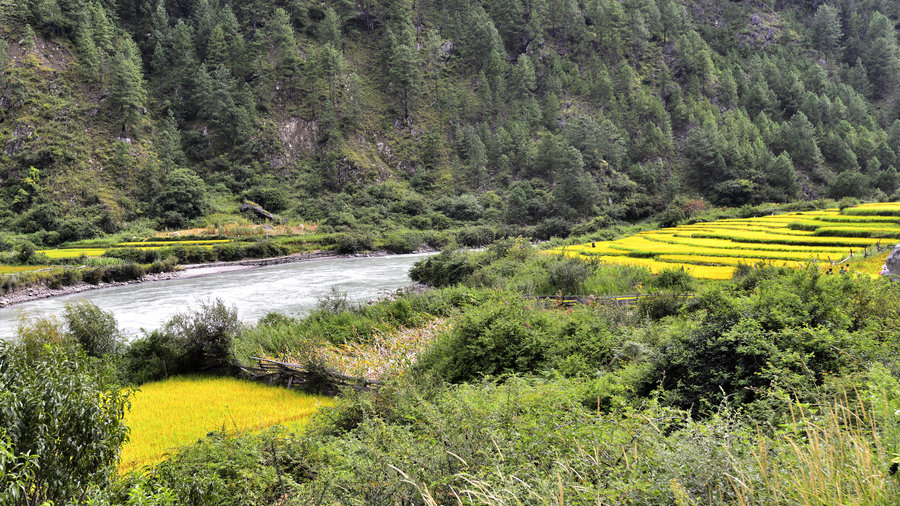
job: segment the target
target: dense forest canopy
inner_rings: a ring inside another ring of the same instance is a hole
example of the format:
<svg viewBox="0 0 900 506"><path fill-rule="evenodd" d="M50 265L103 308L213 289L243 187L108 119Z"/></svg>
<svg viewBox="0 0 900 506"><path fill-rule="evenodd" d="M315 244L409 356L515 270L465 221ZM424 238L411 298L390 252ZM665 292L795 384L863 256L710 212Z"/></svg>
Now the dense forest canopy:
<svg viewBox="0 0 900 506"><path fill-rule="evenodd" d="M0 5L0 224L48 245L113 232L135 221L154 227L183 227L199 217L232 213L245 198L289 219L314 221L341 232L373 226L431 230L474 221L521 228L549 220L570 225L596 216L634 222L693 201L728 206L828 197L887 198L900 188L900 120L898 31L899 3L887 0L838 1L556 0L372 0L315 2L311 0L1 0Z"/></svg>

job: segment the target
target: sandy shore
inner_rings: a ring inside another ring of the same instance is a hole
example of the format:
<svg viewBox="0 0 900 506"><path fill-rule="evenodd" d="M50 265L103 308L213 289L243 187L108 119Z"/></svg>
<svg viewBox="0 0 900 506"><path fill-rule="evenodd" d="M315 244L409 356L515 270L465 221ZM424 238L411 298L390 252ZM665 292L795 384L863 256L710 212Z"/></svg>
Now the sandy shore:
<svg viewBox="0 0 900 506"><path fill-rule="evenodd" d="M297 254L279 257L260 259L249 259L230 262L216 262L212 263L183 265L181 270L166 273L154 274L149 274L140 279L123 282L104 283L92 284L84 282L69 286L53 289L46 286L33 286L0 296L0 308L31 301L101 289L134 284L179 279L193 278L219 274L227 272L257 268L262 266L311 261L346 258L388 256L388 252L379 252L363 255L338 255L331 253L316 252Z"/></svg>

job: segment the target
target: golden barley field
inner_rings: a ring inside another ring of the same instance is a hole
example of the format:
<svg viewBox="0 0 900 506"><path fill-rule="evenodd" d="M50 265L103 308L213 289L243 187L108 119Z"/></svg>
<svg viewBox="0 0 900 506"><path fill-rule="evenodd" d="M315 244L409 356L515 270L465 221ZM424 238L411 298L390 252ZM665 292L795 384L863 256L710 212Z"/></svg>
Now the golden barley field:
<svg viewBox="0 0 900 506"><path fill-rule="evenodd" d="M119 469L124 472L162 461L168 453L176 452L180 447L194 442L213 431L222 430L230 432L259 430L276 425L284 425L293 430L301 430L318 409L333 405L333 400L327 397L307 395L283 388L233 378L188 376L171 378L167 380L145 384L132 396L130 409L125 415L125 421L130 429L130 439L122 449Z"/></svg>
<svg viewBox="0 0 900 506"><path fill-rule="evenodd" d="M656 273L666 269L681 268L700 279L729 279L738 265L753 266L763 264L798 267L813 263L824 269L832 268L834 272L843 267L852 272L877 275L891 246L900 242L900 202L889 203L864 204L857 207L793 213L742 219L726 219L710 222L702 222L646 232L612 241L603 241L555 248L546 252L600 262L643 266Z"/></svg>

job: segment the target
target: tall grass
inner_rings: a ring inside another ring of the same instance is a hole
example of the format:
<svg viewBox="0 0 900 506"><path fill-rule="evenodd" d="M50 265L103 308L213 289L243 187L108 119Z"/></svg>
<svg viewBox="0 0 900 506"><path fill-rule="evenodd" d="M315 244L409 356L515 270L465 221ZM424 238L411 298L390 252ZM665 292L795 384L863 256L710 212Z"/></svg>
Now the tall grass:
<svg viewBox="0 0 900 506"><path fill-rule="evenodd" d="M739 505L769 504L834 505L880 505L895 504L900 494L900 480L891 475L891 455L869 405L859 399L855 402L845 397L834 402L822 415L815 415L801 405L793 406L791 412L793 419L791 430L780 433L772 439L759 435L754 453L755 466L740 468L730 477Z"/></svg>

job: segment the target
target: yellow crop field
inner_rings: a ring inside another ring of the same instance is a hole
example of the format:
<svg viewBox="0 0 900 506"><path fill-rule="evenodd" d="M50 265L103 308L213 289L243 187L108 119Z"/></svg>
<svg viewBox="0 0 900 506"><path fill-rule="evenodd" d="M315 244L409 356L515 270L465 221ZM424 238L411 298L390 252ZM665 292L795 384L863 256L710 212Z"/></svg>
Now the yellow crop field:
<svg viewBox="0 0 900 506"><path fill-rule="evenodd" d="M116 244L117 247L168 247L180 245L207 245L227 243L233 241L226 239L221 240L197 240L175 241L157 241L135 242L124 242Z"/></svg>
<svg viewBox="0 0 900 506"><path fill-rule="evenodd" d="M26 272L30 272L42 269L48 268L48 266L14 266L0 265L0 275L7 274L14 274Z"/></svg>
<svg viewBox="0 0 900 506"><path fill-rule="evenodd" d="M120 458L120 471L127 471L162 461L167 453L175 452L180 447L191 443L215 430L237 431L256 430L279 424L299 430L319 408L334 405L329 397L306 395L282 388L229 378L193 377L178 377L143 385L132 397L130 410L125 414L125 422L131 430L130 439L123 447Z"/></svg>
<svg viewBox="0 0 900 506"><path fill-rule="evenodd" d="M676 236L676 235L657 233L644 236L647 240L699 247L722 249L750 249L760 251L770 251L803 252L811 254L810 256L817 254L836 257L842 254L847 256L849 249L845 247L829 247L758 243L738 243L727 240L717 239L708 239Z"/></svg>
<svg viewBox="0 0 900 506"><path fill-rule="evenodd" d="M864 204L854 207L845 209L840 212L844 215L887 216L900 216L900 203L895 202L893 203L876 203Z"/></svg>
<svg viewBox="0 0 900 506"><path fill-rule="evenodd" d="M52 259L71 258L77 258L82 256L91 257L97 257L101 256L106 252L106 248L72 248L70 249L60 249L40 250L36 252Z"/></svg>
<svg viewBox="0 0 900 506"><path fill-rule="evenodd" d="M781 266L798 267L817 261L822 269L839 262L855 271L876 274L883 262L884 250L900 239L900 203L890 203L868 204L853 208L791 213L753 218L727 219L711 222L704 222L646 232L616 240L569 246L548 251L552 254L563 254L588 260L619 264L645 266L654 273L666 268L683 268L697 278L720 279L730 277L738 264L754 265L762 263Z"/></svg>
<svg viewBox="0 0 900 506"><path fill-rule="evenodd" d="M729 257L744 257L760 259L790 260L803 261L816 257L816 252L808 251L791 252L764 250L758 250L746 247L741 249L693 246L689 244L682 244L664 243L653 241L645 236L638 235L616 241L612 245L612 247L628 251L632 256L653 257L662 254L703 255ZM823 261L827 255L837 258L838 254L822 255ZM849 250L844 250L845 257Z"/></svg>
<svg viewBox="0 0 900 506"><path fill-rule="evenodd" d="M805 262L742 257L730 257L695 255L674 255L668 254L658 256L659 261L689 264L706 265L720 265L737 266L742 264L752 266L759 264L796 267L804 265Z"/></svg>

